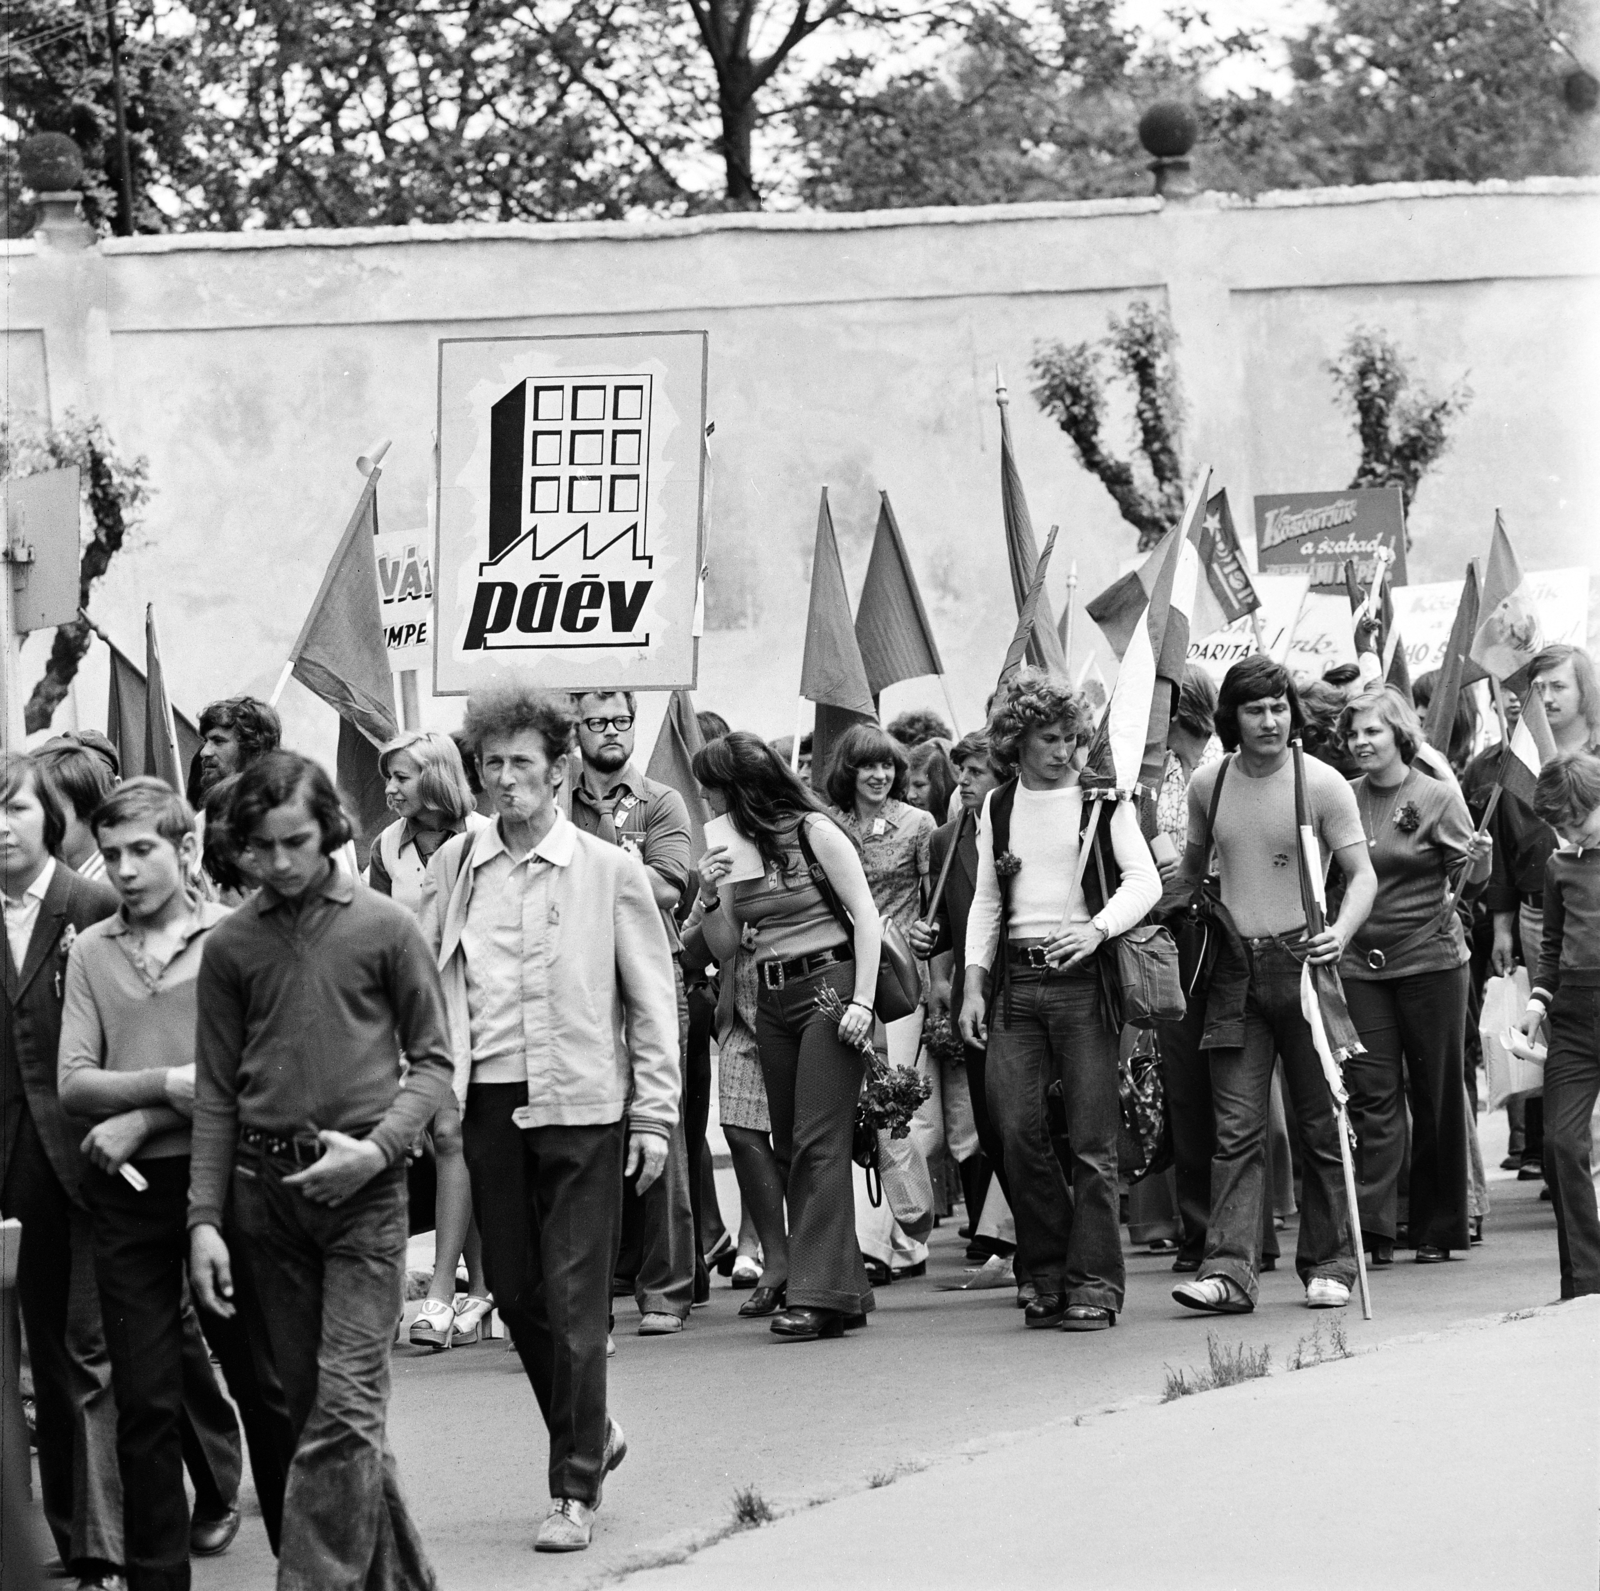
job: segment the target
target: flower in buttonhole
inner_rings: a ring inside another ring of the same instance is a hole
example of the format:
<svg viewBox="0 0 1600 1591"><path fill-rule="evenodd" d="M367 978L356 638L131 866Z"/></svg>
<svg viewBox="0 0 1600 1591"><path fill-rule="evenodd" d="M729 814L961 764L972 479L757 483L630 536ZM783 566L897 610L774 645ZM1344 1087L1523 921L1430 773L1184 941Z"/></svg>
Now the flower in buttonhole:
<svg viewBox="0 0 1600 1591"><path fill-rule="evenodd" d="M1020 871L1022 863L1020 858L1013 851L1007 850L995 857L995 870L998 877L1003 878L1015 877Z"/></svg>
<svg viewBox="0 0 1600 1591"><path fill-rule="evenodd" d="M1416 832L1421 822L1421 814L1415 803L1408 800L1395 812L1393 823L1401 833L1410 834Z"/></svg>
<svg viewBox="0 0 1600 1591"><path fill-rule="evenodd" d="M77 937L77 931L74 925L69 923L63 933L58 947L59 955L64 959L69 956L72 947Z"/></svg>

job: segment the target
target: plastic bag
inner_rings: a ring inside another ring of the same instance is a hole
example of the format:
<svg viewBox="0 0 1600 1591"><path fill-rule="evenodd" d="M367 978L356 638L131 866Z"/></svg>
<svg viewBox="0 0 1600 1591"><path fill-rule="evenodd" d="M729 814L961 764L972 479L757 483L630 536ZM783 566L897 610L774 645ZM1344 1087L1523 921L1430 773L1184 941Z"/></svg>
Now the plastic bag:
<svg viewBox="0 0 1600 1591"><path fill-rule="evenodd" d="M1542 1092L1544 1073L1543 1060L1528 1052L1518 1053L1507 1040L1508 1031L1518 1027L1528 1005L1529 981L1526 967L1517 966L1510 977L1491 976L1485 983L1479 1031L1488 1083L1487 1110L1494 1111L1515 1095Z"/></svg>
<svg viewBox="0 0 1600 1591"><path fill-rule="evenodd" d="M909 1137L892 1138L886 1130L876 1132L875 1168L882 1192L894 1217L909 1238L920 1241L932 1230L934 1219L934 1190L926 1159Z"/></svg>

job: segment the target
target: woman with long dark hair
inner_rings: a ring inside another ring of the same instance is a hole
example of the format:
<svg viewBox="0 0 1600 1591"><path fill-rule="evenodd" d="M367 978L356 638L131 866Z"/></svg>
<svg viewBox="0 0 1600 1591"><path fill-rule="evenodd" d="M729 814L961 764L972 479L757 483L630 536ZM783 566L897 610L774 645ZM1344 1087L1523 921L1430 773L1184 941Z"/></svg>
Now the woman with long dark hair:
<svg viewBox="0 0 1600 1591"><path fill-rule="evenodd" d="M855 846L785 763L758 736L736 731L700 749L692 767L715 813L728 815L737 835L752 846L760 874L736 866L731 847L712 847L698 862L704 940L717 959L731 965L741 944L752 950L758 979L757 1034L775 1152L785 1169L789 1227L789 1268L785 1309L772 1319L772 1332L792 1340L810 1340L862 1324L874 1301L856 1239L851 1181L853 1127L865 1066L861 1046L870 1039L881 937L878 912ZM818 1008L817 997L830 989L845 1008L837 1021ZM824 881L853 924L847 935L822 887Z"/></svg>

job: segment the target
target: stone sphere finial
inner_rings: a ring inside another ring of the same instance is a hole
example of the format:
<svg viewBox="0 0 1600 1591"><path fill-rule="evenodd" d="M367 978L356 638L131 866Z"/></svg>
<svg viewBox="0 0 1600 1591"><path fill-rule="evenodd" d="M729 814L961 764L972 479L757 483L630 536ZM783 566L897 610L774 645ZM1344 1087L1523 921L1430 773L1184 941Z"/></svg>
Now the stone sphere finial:
<svg viewBox="0 0 1600 1591"><path fill-rule="evenodd" d="M1154 157L1148 164L1154 178L1154 194L1168 198L1185 198L1194 193L1188 156L1199 135L1199 122L1193 110L1183 103L1167 101L1153 104L1142 115L1138 124L1138 135L1145 150Z"/></svg>
<svg viewBox="0 0 1600 1591"><path fill-rule="evenodd" d="M81 151L73 139L64 133L44 132L34 134L22 140L18 148L18 169L23 183L37 193L55 193L75 190L81 187L84 169Z"/></svg>

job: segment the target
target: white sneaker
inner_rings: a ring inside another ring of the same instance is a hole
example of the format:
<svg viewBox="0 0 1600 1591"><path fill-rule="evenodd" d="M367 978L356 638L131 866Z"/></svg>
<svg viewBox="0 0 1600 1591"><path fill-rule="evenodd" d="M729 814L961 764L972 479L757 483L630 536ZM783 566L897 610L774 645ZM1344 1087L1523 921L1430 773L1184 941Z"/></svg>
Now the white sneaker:
<svg viewBox="0 0 1600 1591"><path fill-rule="evenodd" d="M1333 1278L1323 1277L1313 1277L1308 1283L1306 1289L1306 1303L1308 1308L1342 1308L1347 1306L1351 1296L1349 1287Z"/></svg>
<svg viewBox="0 0 1600 1591"><path fill-rule="evenodd" d="M567 1552L587 1549L591 1542L594 1516L593 1510L574 1499L554 1499L537 1535L533 1550L541 1552Z"/></svg>
<svg viewBox="0 0 1600 1591"><path fill-rule="evenodd" d="M1221 1273L1176 1284L1172 1290L1173 1299L1188 1308L1209 1313L1243 1314L1253 1312L1254 1306L1247 1293L1229 1277Z"/></svg>

